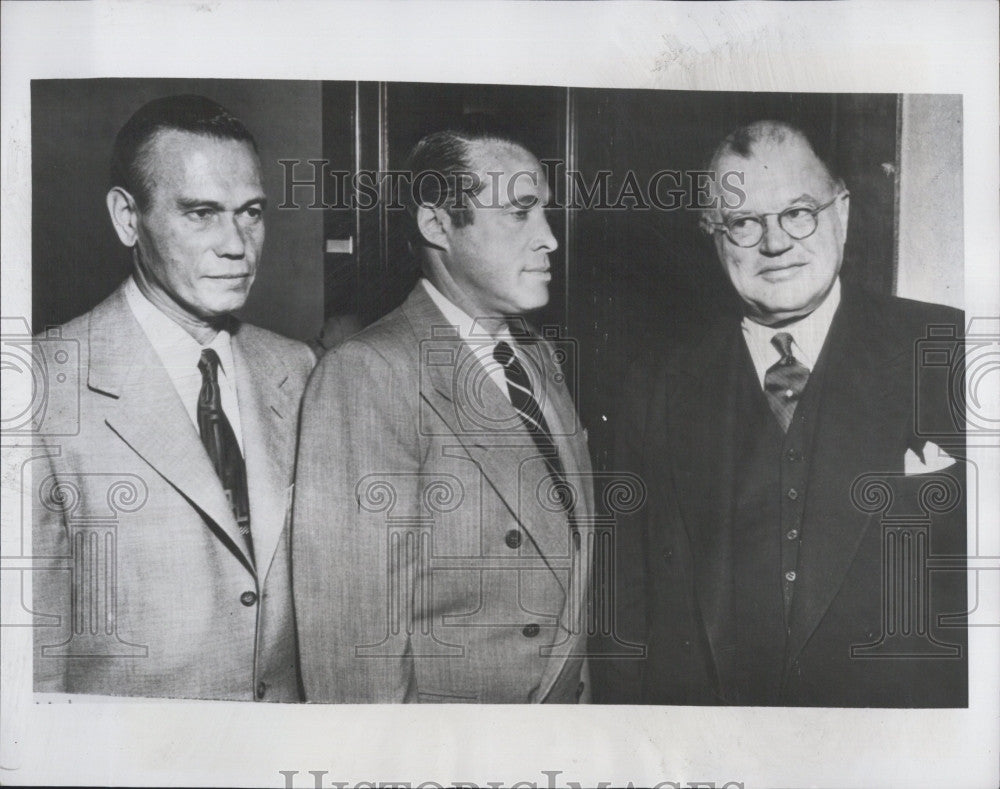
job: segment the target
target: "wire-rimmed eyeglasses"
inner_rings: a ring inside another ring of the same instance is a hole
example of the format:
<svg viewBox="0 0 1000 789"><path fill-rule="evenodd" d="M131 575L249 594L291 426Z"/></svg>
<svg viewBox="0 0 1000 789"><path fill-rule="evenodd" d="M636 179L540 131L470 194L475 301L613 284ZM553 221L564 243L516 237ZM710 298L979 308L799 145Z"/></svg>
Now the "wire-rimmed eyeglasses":
<svg viewBox="0 0 1000 789"><path fill-rule="evenodd" d="M823 204L814 207L807 205L794 205L781 211L762 214L736 216L717 223L703 218L703 224L709 232L723 232L732 243L743 248L753 247L760 243L764 235L767 216L777 216L779 227L793 239L801 240L810 236L816 231L818 224L818 214L830 206L839 199L850 194L845 189Z"/></svg>

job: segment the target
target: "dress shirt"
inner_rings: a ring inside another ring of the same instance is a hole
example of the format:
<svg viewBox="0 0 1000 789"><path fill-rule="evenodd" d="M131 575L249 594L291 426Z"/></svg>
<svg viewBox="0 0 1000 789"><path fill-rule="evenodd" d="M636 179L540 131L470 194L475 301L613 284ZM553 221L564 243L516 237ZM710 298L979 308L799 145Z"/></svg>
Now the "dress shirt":
<svg viewBox="0 0 1000 789"><path fill-rule="evenodd" d="M760 385L763 390L766 371L781 359L781 354L771 341L773 336L781 332L789 333L793 337L792 352L795 358L810 371L814 369L841 298L841 286L838 278L823 301L813 312L794 322L777 327L762 325L745 316L742 322L743 334L755 368Z"/></svg>
<svg viewBox="0 0 1000 789"><path fill-rule="evenodd" d="M128 305L156 352L167 374L174 386L197 432L198 428L197 405L202 383L202 375L198 367L203 348L212 348L218 354L220 361L218 377L223 409L245 456L235 377L235 365L231 345L231 336L227 330L219 331L209 344L202 346L184 329L159 309L143 295L132 276L126 284L125 293Z"/></svg>
<svg viewBox="0 0 1000 789"><path fill-rule="evenodd" d="M427 278L421 278L421 283L449 324L456 327L460 338L466 343L477 360L509 402L510 398L505 371L493 358L494 349L501 340L508 343L530 379L533 393L553 434L562 434L565 428L548 401L543 384L540 380L536 362L525 354L513 337L507 325L503 324L497 335L491 335L485 326L469 316L446 297Z"/></svg>

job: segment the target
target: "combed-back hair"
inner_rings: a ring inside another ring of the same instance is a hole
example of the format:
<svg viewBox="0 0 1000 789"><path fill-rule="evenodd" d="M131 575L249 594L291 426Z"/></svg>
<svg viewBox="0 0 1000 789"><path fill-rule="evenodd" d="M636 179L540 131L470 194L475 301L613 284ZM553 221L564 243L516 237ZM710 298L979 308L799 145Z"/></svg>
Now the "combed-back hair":
<svg viewBox="0 0 1000 789"><path fill-rule="evenodd" d="M408 179L404 179L402 200L407 210L408 235L412 244L422 245L424 241L416 226L416 210L423 204L445 209L455 225L461 227L472 223L475 214L465 200L459 200L459 190L468 190L477 195L486 186L486 182L476 183L473 176L477 166L473 159L474 148L479 144L495 143L528 150L516 136L491 116L484 114L465 115L458 123L443 130L425 135L410 151L406 165Z"/></svg>
<svg viewBox="0 0 1000 789"><path fill-rule="evenodd" d="M110 172L111 187L119 187L129 192L143 209L148 206L152 191L151 174L147 165L148 147L159 132L170 130L182 131L220 139L248 142L256 151L257 147L254 138L242 122L219 104L203 96L191 94L167 96L150 101L137 110L117 133L112 153Z"/></svg>

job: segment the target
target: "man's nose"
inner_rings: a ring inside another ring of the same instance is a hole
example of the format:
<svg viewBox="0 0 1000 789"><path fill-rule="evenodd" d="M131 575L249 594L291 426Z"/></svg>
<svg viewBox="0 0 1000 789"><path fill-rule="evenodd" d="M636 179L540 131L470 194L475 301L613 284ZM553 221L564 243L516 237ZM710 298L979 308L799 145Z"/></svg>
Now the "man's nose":
<svg viewBox="0 0 1000 789"><path fill-rule="evenodd" d="M760 249L763 254L770 256L777 256L791 248L793 241L792 237L781 227L778 216L774 215L764 216L763 235L760 244Z"/></svg>
<svg viewBox="0 0 1000 789"><path fill-rule="evenodd" d="M538 213L540 225L538 232L538 239L536 243L536 248L548 252L554 252L558 247L558 242L543 211Z"/></svg>
<svg viewBox="0 0 1000 789"><path fill-rule="evenodd" d="M234 215L230 217L225 217L220 221L219 237L215 246L215 253L221 257L240 258L244 256L246 249L245 229L241 226L238 216Z"/></svg>

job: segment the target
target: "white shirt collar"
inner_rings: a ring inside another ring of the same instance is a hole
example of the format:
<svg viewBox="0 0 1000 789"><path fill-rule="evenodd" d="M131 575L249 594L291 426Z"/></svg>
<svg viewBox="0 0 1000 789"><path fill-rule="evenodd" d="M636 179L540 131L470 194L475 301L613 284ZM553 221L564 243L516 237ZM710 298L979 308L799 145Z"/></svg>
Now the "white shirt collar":
<svg viewBox="0 0 1000 789"><path fill-rule="evenodd" d="M219 381L223 408L242 448L242 435L235 381L235 365L229 331L220 330L209 344L202 346L190 334L147 299L131 275L125 284L125 298L134 316L152 345L197 430L197 400L201 385L201 373L197 366L203 348L213 348L220 358Z"/></svg>
<svg viewBox="0 0 1000 789"><path fill-rule="evenodd" d="M792 352L796 359L810 370L814 368L820 354L841 299L841 286L838 276L823 302L810 314L791 324L780 327L770 327L755 322L748 317L744 317L742 324L743 334L762 388L767 370L782 357L771 341L774 335L780 332L790 333L793 339Z"/></svg>
<svg viewBox="0 0 1000 789"><path fill-rule="evenodd" d="M421 278L421 283L434 303L443 314L449 324L457 327L460 338L466 341L471 340L477 344L492 340L494 344L502 339L509 343L514 341L508 328L505 324L496 335L492 335L479 321L473 318L442 294L438 288L426 278Z"/></svg>
<svg viewBox="0 0 1000 789"><path fill-rule="evenodd" d="M469 347L471 351L506 399L510 399L505 373L501 365L494 361L493 352L498 342L502 340L508 343L516 355L520 356L517 346L506 324L494 337L485 328L442 294L427 278L421 278L420 282L434 303L442 313L449 324L456 327L460 337ZM525 369L531 379L530 365Z"/></svg>

